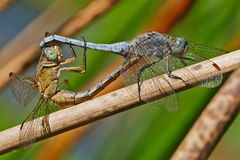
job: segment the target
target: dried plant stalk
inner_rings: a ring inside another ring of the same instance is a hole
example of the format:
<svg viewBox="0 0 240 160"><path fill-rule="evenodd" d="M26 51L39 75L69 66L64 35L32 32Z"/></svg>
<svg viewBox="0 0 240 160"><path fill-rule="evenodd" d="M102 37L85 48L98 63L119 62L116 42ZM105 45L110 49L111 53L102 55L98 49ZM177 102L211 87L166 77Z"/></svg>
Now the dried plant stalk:
<svg viewBox="0 0 240 160"><path fill-rule="evenodd" d="M137 90L137 85L133 85L126 87L96 98L92 100L58 111L53 113L49 115L49 122L51 130L51 134L45 135L41 135L41 126L36 126L36 134L31 136L36 142L53 136L69 130L86 124L97 120L135 107L142 104L139 100ZM177 91L183 90L191 87L199 83L204 80L217 75L220 73L225 73L235 69L240 66L240 50L239 50L211 59L211 61L215 62L221 69L220 71L215 68L209 61L206 61L186 67L173 72L173 74L182 77L184 81L188 82L187 84L181 80L172 79L165 75L164 75L167 80L172 84L173 88ZM143 82L142 85L141 98L148 100L152 100L163 97L171 92L171 88L167 82L160 75L158 78L150 79ZM20 146L24 144L19 144L19 131L20 125L6 130L1 132L0 133L0 153L4 153L20 147ZM161 91L155 87L154 83L159 83L163 87ZM196 79L192 76L185 73L186 69L195 75ZM43 117L41 117L35 120L41 122ZM135 90L135 93L129 91Z"/></svg>

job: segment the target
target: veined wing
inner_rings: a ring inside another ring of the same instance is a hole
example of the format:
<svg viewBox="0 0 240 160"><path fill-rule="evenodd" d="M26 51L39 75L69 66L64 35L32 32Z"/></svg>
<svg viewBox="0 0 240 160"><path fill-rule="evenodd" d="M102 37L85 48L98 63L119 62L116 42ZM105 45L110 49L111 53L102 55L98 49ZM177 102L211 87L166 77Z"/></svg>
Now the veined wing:
<svg viewBox="0 0 240 160"><path fill-rule="evenodd" d="M49 125L48 118L48 114L54 111L58 110L58 107L52 103L51 102L50 100L45 100L40 98L37 104L34 109L28 116L22 124L20 130L19 138L19 142L23 147L27 147L31 146L34 142L33 135L37 135L41 134L42 135L46 135L51 133L51 129ZM40 121L35 119L41 116L44 116L42 120ZM40 130L39 128L40 126Z"/></svg>
<svg viewBox="0 0 240 160"><path fill-rule="evenodd" d="M22 78L18 76L14 73L11 72L9 75L9 76L12 80L10 84L11 89L13 94L17 100L21 105L21 106L26 107L36 95L37 95L38 91L36 87L36 83L34 79L30 77L28 77Z"/></svg>
<svg viewBox="0 0 240 160"><path fill-rule="evenodd" d="M165 69L164 69L166 65L164 64L166 63L164 58L162 59L157 60L154 58L144 57L145 61L149 64L151 63L152 65L143 71L141 77L145 77L142 79L147 79L152 78L152 82L154 86L154 87L158 88L159 92L165 97L156 100L151 103L155 105L155 106L164 108L165 110L173 112L178 111L179 107L178 97L177 96L173 87L169 81L167 79L164 74L166 74L167 73ZM166 92L166 88L169 88L168 92L167 90Z"/></svg>
<svg viewBox="0 0 240 160"><path fill-rule="evenodd" d="M214 57L220 55L227 53L227 51L220 49L206 46L197 44L192 42L188 42L188 49L184 56L184 58L188 59L189 60L184 60L185 62L188 61L193 61L190 63L196 63L202 61L208 61L212 66L215 70L219 71L221 70L219 66L217 64L210 60L209 59ZM221 84L223 78L223 74L219 74L203 81L202 81L200 86L208 88L212 88L217 86Z"/></svg>
<svg viewBox="0 0 240 160"><path fill-rule="evenodd" d="M127 85L137 83L139 82L140 86L135 88L136 90L140 89L139 91L139 95L142 101L144 101L148 103L150 101L141 98L141 92L142 82L145 80L152 78L152 83L165 97L162 98L154 101L154 102L150 103L154 105L154 106L161 107L169 111L177 111L178 109L178 99L173 88L168 80L162 74L166 73L163 68L165 65L163 61L155 57L142 57L140 61L124 73L123 74L123 78ZM165 87L160 83L158 82L163 82L164 84L169 86L170 90L171 91L165 91ZM141 69L142 71L140 75L140 73ZM133 92L135 91L131 91L129 92Z"/></svg>
<svg viewBox="0 0 240 160"><path fill-rule="evenodd" d="M224 54L226 54L228 51L221 49L212 47L199 44L193 42L189 42L188 40L188 48L189 46L188 52L199 56L205 58L203 59L208 59Z"/></svg>

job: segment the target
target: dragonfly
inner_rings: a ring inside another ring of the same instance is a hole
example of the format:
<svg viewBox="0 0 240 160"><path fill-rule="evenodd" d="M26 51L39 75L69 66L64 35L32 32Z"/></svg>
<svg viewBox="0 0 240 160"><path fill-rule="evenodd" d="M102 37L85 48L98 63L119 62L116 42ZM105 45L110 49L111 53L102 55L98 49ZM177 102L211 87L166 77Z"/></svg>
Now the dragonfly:
<svg viewBox="0 0 240 160"><path fill-rule="evenodd" d="M70 38L58 35L50 35L46 37L41 41L40 46L41 48L48 44L55 43L59 43L68 44L81 47L84 47L95 50L99 50L113 53L124 57L124 63L128 63L132 58L138 59L138 62L131 66L131 68L123 72L122 76L127 85L137 83L137 88L138 92L139 100L145 102L149 101L141 98L141 85L144 80L152 78L157 76L161 79L165 80L171 89L171 90L166 97L161 99L154 102L154 105L161 106L169 111L178 111L178 99L172 86L170 82L166 78L163 74L165 74L169 77L175 79L181 80L187 84L187 83L183 78L176 75L172 74L172 72L178 69L204 60L209 62L213 68L217 71L221 70L219 66L215 63L208 59L221 54L223 54L227 51L220 49L206 46L194 43L187 40L181 36L177 36L166 34L162 34L152 31L150 31L138 36L130 41L124 41L111 44L100 44L89 42L84 42L80 40ZM219 75L212 77L201 82L200 86L210 88L220 85L223 77L221 73ZM153 82L158 89L164 94L164 87L157 83L156 84L156 79L152 79ZM192 73L189 70L185 69L183 74L187 74L196 79L198 78Z"/></svg>
<svg viewBox="0 0 240 160"><path fill-rule="evenodd" d="M71 45L70 46L71 50L69 58L64 58L63 48L59 45L46 45L41 49L42 53L38 63L36 73L34 77L21 77L16 74L12 72L9 75L12 80L11 84L11 88L14 95L17 100L23 107L27 107L33 98L38 94L40 95L37 103L33 110L23 122L20 127L19 143L24 147L27 147L34 143L33 135L37 133L36 126L41 126L41 135L51 134L51 128L48 121L48 114L59 109L63 108L83 102L88 100L92 98L101 91L108 85L125 70L135 63L137 59L133 59L116 69L110 74L101 81L91 88L85 91L75 92L68 90L61 89L61 85L67 83L67 81L60 82L59 78L60 78L62 71L67 71L76 72L82 74L86 72L86 48L84 49L84 53L81 57L77 55ZM66 65L74 63L78 57L83 58L84 63L78 66L66 66ZM40 125L35 119L41 116L45 116L44 117Z"/></svg>

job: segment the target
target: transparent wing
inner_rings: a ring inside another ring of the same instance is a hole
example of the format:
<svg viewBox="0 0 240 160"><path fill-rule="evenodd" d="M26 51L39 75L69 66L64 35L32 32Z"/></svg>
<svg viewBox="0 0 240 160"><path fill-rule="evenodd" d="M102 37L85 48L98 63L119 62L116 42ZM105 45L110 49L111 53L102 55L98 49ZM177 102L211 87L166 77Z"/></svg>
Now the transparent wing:
<svg viewBox="0 0 240 160"><path fill-rule="evenodd" d="M17 100L21 105L21 106L25 107L31 102L33 98L37 95L38 91L36 87L36 83L34 79L30 77L27 77L23 78L19 77L15 74L14 73L10 73L9 75L12 80L10 84L11 89L13 94Z"/></svg>
<svg viewBox="0 0 240 160"><path fill-rule="evenodd" d="M189 52L185 54L188 54L189 53L197 55L204 58L204 59L208 59L224 54L228 52L228 51L221 49L217 48L204 45L195 43L188 40L187 41L188 51L186 52ZM172 38L180 37L176 35L164 34L165 35L168 37L174 37Z"/></svg>
<svg viewBox="0 0 240 160"><path fill-rule="evenodd" d="M21 126L20 130L19 139L19 143L22 144L23 147L30 147L34 142L33 135L38 135L39 133L38 134L39 129L37 129L37 127L41 127L40 133L41 135L45 135L51 133L51 131L48 120L48 114L54 111L58 110L58 107L49 101L41 99L40 98L35 108L34 109L28 116L24 121ZM41 116L43 116L45 117L41 120L43 121L38 121L35 119Z"/></svg>
<svg viewBox="0 0 240 160"><path fill-rule="evenodd" d="M214 57L220 55L227 53L227 51L220 49L206 46L197 44L192 42L189 42L189 47L187 52L185 56L185 57L191 59L196 63L196 62L205 61L207 60L216 70L220 70L219 66L213 62L209 60L209 59ZM202 82L200 86L204 87L211 88L215 87L221 84L223 77L223 75L221 74L218 75L210 78Z"/></svg>
<svg viewBox="0 0 240 160"><path fill-rule="evenodd" d="M141 85L143 81L148 79L153 78L152 81L155 87L157 87L160 92L164 95L167 96L153 102L150 103L154 105L154 106L161 107L169 111L177 111L178 109L178 100L174 90L170 83L167 80L164 76L158 77L156 76L159 76L165 73L163 69L161 68L165 67L164 61L162 64L162 61L155 57L142 57L140 61L129 69L122 75L123 79L127 85L133 84L138 82L138 78L139 76L139 81ZM165 84L169 85L171 89L170 88L171 91L166 92L161 84L156 81L165 81ZM138 75L140 70L144 67L147 67L140 73L142 74ZM141 89L140 91L140 96L141 100L146 102L150 102L141 98ZM135 91L130 91L131 94ZM135 89L138 90L137 86Z"/></svg>
<svg viewBox="0 0 240 160"><path fill-rule="evenodd" d="M199 44L193 43L195 42L189 42L188 40L188 53L197 55L204 58L204 59L208 59L224 54L228 52L228 51L221 49L207 46Z"/></svg>
<svg viewBox="0 0 240 160"><path fill-rule="evenodd" d="M121 74L121 77L126 86L137 83L137 74L139 70L141 67L142 66L146 64L145 60L143 59L145 58L141 58L140 60L128 69L123 71ZM128 61L127 59L126 61Z"/></svg>
<svg viewBox="0 0 240 160"><path fill-rule="evenodd" d="M157 57L153 57L149 56L150 57L143 56L145 57L141 57L139 61L132 66L128 70L124 71L125 72L120 74L123 76L121 76L126 85L129 85L134 84L138 82L138 74L142 67L148 68L147 66L149 65L152 66L152 63L156 63L154 62L161 60ZM160 75L166 72L157 71L159 72L153 72L154 67L150 67L149 70L150 68L149 72L143 72L139 80L143 81ZM161 65L160 67L162 67Z"/></svg>
<svg viewBox="0 0 240 160"><path fill-rule="evenodd" d="M165 73L170 73L175 70L203 61L208 61L209 64L211 64L213 68L219 71L220 70L219 66L210 60L209 59L215 56L227 53L227 51L221 49L209 47L202 45L194 44L196 43L189 42L187 51L184 53L183 57L176 57L170 54L166 56L165 60L161 61L166 65L161 65ZM200 86L202 87L211 88L215 87L221 84L222 78L223 78L222 74L219 74L219 75L212 77L201 82ZM184 74L182 75L187 74L191 76L196 79L198 78L189 70L185 70L181 73Z"/></svg>
<svg viewBox="0 0 240 160"><path fill-rule="evenodd" d="M202 87L211 88L216 87L221 84L223 77L223 75L221 74L214 76L207 79L201 82L200 86ZM198 56L197 55L188 53L189 54L185 57L192 59L194 59L195 62L204 61L205 61L207 60L205 58ZM213 65L212 66L212 67L217 70L220 70L220 68L213 62L209 60L206 61L210 61L208 62Z"/></svg>
<svg viewBox="0 0 240 160"><path fill-rule="evenodd" d="M152 81L154 85L165 97L158 99L151 103L152 104L156 106L161 107L167 110L168 111L175 112L173 111L178 111L179 105L177 96L171 84L166 78L163 74L165 74L164 68L165 66L164 59L163 59L159 61L158 61L152 65L148 68L143 71L143 76L140 77L144 77L144 80L147 79L154 77L156 77L152 79ZM170 90L166 91L165 87L166 88L170 88ZM152 60L148 59L149 62ZM165 84L164 86L162 85ZM160 76L161 75L163 76Z"/></svg>

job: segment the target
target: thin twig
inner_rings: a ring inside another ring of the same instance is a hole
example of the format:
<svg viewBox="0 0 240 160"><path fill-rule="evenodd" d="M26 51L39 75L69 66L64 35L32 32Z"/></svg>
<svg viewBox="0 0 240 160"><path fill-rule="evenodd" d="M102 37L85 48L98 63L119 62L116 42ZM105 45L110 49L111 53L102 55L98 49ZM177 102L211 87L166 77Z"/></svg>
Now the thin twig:
<svg viewBox="0 0 240 160"><path fill-rule="evenodd" d="M61 18L65 16L60 16L64 13L53 12L57 9L59 10L60 5L56 5L51 8L51 10L47 11L43 14L37 19L33 22L10 43L6 46L1 51L3 55L0 55L1 62L0 67L1 65L0 72L0 90L4 88L9 81L8 73L12 72L19 73L22 71L34 61L38 59L40 55L40 50L38 46L41 39L43 35L35 35L36 30L42 31L42 33L47 31L54 32L59 29L60 26L64 25L59 33L65 36L70 36L80 30L84 27L90 24L95 18L104 13L112 7L118 0L95 0L85 9L77 13L77 16L67 23L63 25L63 21L56 21L56 19L46 18L52 15L57 13L58 17ZM73 28L69 28L69 26L74 23L77 26L72 26ZM35 34L34 38L25 38ZM81 23L77 24L74 22L78 21ZM46 26L45 23L50 23ZM55 23L57 24L52 24L52 21ZM67 29L64 29L66 25ZM82 23L82 19L84 20ZM87 13L87 18L86 16Z"/></svg>
<svg viewBox="0 0 240 160"><path fill-rule="evenodd" d="M36 142L53 136L72 129L89 123L97 120L135 107L142 104L139 100L137 90L137 86L136 84L115 91L86 102L55 112L49 115L49 123L51 130L51 134L45 135L41 135L42 126L35 126L36 131L34 135L31 135L32 139L36 141ZM171 83L172 87L177 91L183 90L191 87L199 83L204 80L217 75L221 73L225 73L240 67L240 50L238 50L212 59L210 60L216 63L221 69L220 71L215 68L209 61L206 61L183 68L173 72L174 75L178 76L183 78L183 80L178 80L169 78L166 74L164 79L162 76L153 79L147 80L142 83L141 98L148 101L157 99L165 96L170 93L172 88L168 85ZM19 144L19 131L20 125L14 127L1 132L0 133L0 153L5 153L18 148L26 143ZM35 124L41 124L43 117L35 119L35 121L39 122ZM154 86L157 83L164 87L160 90ZM193 75L186 74L186 70L190 71ZM165 79L169 80L167 83Z"/></svg>
<svg viewBox="0 0 240 160"><path fill-rule="evenodd" d="M207 159L227 129L235 118L238 113L239 109L240 99L240 68L233 73L231 75L222 88L217 93L209 104L205 109L186 136L176 151L171 160L203 160Z"/></svg>

